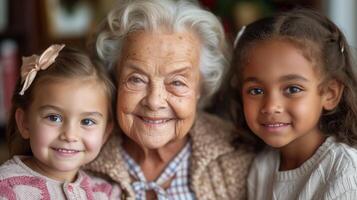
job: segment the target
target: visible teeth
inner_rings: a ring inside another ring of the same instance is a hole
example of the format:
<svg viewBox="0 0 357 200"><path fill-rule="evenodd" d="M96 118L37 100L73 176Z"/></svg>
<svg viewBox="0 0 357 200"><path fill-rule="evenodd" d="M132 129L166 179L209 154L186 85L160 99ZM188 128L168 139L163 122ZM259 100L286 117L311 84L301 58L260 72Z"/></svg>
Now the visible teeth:
<svg viewBox="0 0 357 200"><path fill-rule="evenodd" d="M153 120L143 119L143 121L147 123L158 124L164 123L168 121L169 120Z"/></svg>
<svg viewBox="0 0 357 200"><path fill-rule="evenodd" d="M274 124L266 124L267 127L280 127L286 125L283 123L278 123Z"/></svg>
<svg viewBox="0 0 357 200"><path fill-rule="evenodd" d="M80 151L77 150L73 150L67 149L57 148L54 150L64 153L75 153Z"/></svg>

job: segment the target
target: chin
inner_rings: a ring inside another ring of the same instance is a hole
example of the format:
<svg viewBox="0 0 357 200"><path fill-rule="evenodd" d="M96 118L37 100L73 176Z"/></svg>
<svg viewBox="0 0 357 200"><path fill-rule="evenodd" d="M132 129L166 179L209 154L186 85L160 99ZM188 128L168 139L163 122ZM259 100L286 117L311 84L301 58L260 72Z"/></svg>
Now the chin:
<svg viewBox="0 0 357 200"><path fill-rule="evenodd" d="M141 142L141 146L144 148L150 149L154 150L152 149L158 149L163 148L168 144L169 144L171 140L166 139L162 139L158 138L156 139L151 139L147 140L147 138L145 141L145 139Z"/></svg>
<svg viewBox="0 0 357 200"><path fill-rule="evenodd" d="M264 140L265 143L271 147L275 148L279 149L277 148L282 148L287 145L287 143L283 141L275 140L272 141Z"/></svg>

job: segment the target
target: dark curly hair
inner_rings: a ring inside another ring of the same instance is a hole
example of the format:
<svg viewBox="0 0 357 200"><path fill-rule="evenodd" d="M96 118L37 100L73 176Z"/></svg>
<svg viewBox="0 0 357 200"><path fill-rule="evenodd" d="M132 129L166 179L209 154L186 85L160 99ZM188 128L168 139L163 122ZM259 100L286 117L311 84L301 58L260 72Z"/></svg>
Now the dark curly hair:
<svg viewBox="0 0 357 200"><path fill-rule="evenodd" d="M229 105L232 118L237 127L242 134L240 140L253 146L257 150L262 149L265 145L263 141L253 134L246 123L243 112L243 107L241 93L242 80L241 73L246 61L247 52L254 48L254 45L262 41L276 38L285 40L291 43L301 50L306 58L317 63L323 75L323 79L320 85L323 87L325 83L331 80L338 80L344 87L343 95L335 110L329 111L323 111L319 123L319 127L322 132L328 135L333 135L340 141L352 146L357 144L357 79L355 66L352 63L351 51L345 37L339 28L330 20L326 17L315 11L306 9L297 9L291 11L277 14L254 22L246 27L244 32L239 39L234 50L232 64L228 77L226 85L226 94L231 96Z"/></svg>

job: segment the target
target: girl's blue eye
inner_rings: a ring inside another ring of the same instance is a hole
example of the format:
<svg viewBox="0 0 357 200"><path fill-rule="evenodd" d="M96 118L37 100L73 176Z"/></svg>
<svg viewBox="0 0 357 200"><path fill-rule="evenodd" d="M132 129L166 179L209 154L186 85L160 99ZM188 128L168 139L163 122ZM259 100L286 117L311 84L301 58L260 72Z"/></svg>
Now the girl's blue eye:
<svg viewBox="0 0 357 200"><path fill-rule="evenodd" d="M96 124L94 120L90 119L84 119L82 120L81 121L81 125L90 126Z"/></svg>
<svg viewBox="0 0 357 200"><path fill-rule="evenodd" d="M264 94L264 93L263 89L259 88L251 88L253 89L249 89L248 92L250 95L255 95Z"/></svg>
<svg viewBox="0 0 357 200"><path fill-rule="evenodd" d="M291 86L287 88L286 87L285 92L288 94L293 94L298 93L302 91L302 89L296 86Z"/></svg>
<svg viewBox="0 0 357 200"><path fill-rule="evenodd" d="M50 114L52 115L48 115L46 118L50 120L51 122L55 122L58 123L62 122L62 117L60 115Z"/></svg>

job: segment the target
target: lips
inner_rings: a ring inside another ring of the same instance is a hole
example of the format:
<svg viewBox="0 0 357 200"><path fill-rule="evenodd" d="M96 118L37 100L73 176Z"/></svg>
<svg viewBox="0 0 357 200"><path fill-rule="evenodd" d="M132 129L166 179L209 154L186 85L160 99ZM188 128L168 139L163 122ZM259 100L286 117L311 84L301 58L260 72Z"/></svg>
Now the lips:
<svg viewBox="0 0 357 200"><path fill-rule="evenodd" d="M290 125L290 123L275 122L271 123L263 123L262 125L265 127L271 128L275 128L284 127Z"/></svg>
<svg viewBox="0 0 357 200"><path fill-rule="evenodd" d="M69 149L63 148L51 148L57 152L64 154L73 154L81 152L80 150Z"/></svg>
<svg viewBox="0 0 357 200"><path fill-rule="evenodd" d="M158 125L166 123L171 120L173 119L169 118L155 118L147 117L137 116L145 123L154 125Z"/></svg>

